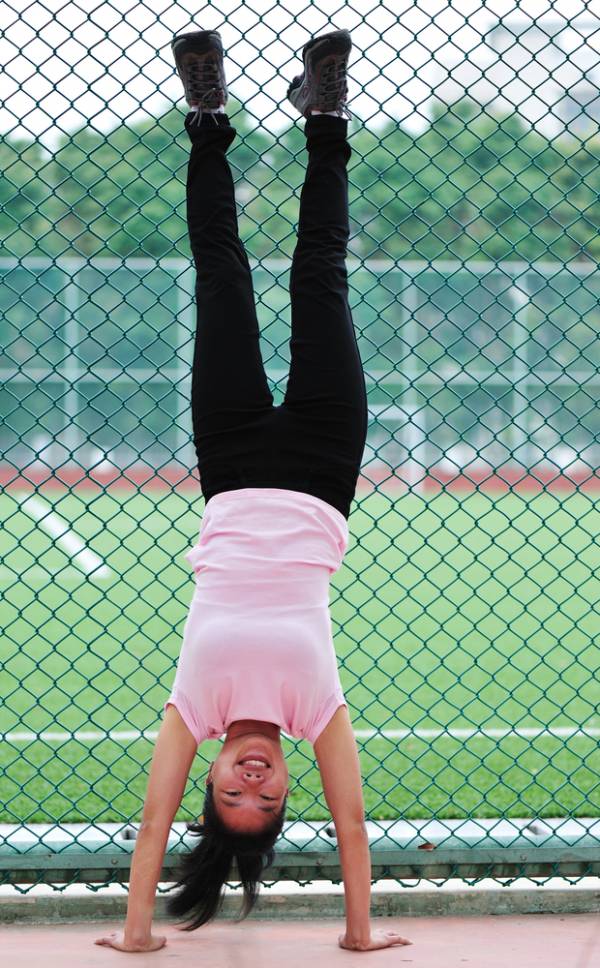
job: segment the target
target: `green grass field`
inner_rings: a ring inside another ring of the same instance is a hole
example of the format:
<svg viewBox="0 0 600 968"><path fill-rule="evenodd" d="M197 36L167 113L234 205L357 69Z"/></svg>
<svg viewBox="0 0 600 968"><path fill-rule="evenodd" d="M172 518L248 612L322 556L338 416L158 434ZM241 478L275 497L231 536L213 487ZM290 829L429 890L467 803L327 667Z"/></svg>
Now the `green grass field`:
<svg viewBox="0 0 600 968"><path fill-rule="evenodd" d="M580 494L559 498L546 494L528 499L514 495L399 496L394 503L377 493L364 497L350 517L351 541L343 566L332 578L331 611L342 680L356 730L382 730L384 735L359 739L367 810L371 818L393 818L599 815L599 650L600 579L597 566L600 512L592 499ZM5 493L0 502L3 535L0 574L2 643L0 729L3 734L84 730L98 735L90 739L48 740L3 737L0 747L1 822L124 821L139 819L154 740L146 738L106 739L102 731L157 730L172 681L193 582L184 554L197 537L204 501L186 493L100 494L85 489L77 494L45 493L40 497L109 567L104 579L82 571L81 560L20 506L26 495ZM293 783L287 817L327 818L310 744L285 740ZM219 747L215 742L201 746L177 820L199 814L206 766ZM592 728L592 735L492 736L485 731L511 728ZM431 738L385 736L385 732L407 729L440 731ZM444 728L482 730L465 738L443 735Z"/></svg>

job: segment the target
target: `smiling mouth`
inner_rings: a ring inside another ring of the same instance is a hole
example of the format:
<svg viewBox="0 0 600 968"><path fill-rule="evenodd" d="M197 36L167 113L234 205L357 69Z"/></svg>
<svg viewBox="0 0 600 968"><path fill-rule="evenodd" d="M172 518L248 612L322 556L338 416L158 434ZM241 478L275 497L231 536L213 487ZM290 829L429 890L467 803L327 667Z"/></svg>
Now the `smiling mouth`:
<svg viewBox="0 0 600 968"><path fill-rule="evenodd" d="M262 756L255 755L253 756L245 756L242 760L238 761L240 765L248 766L254 768L268 768L270 765L268 761Z"/></svg>

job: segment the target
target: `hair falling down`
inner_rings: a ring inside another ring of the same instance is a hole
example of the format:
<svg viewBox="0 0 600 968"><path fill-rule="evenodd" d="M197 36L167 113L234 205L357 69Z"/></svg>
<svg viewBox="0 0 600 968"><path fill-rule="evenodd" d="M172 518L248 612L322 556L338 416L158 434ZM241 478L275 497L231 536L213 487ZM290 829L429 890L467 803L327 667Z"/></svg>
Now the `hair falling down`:
<svg viewBox="0 0 600 968"><path fill-rule="evenodd" d="M287 798L273 822L258 833L242 833L230 831L216 813L213 795L213 783L207 784L203 812L197 823L188 824L188 832L202 837L195 847L182 855L175 888L167 898L166 907L168 914L186 920L181 929L191 931L212 920L220 909L223 901L225 884L229 879L232 865L235 858L243 893L243 901L238 920L243 920L251 912L258 898L262 872L272 864L275 855L274 844L283 827Z"/></svg>

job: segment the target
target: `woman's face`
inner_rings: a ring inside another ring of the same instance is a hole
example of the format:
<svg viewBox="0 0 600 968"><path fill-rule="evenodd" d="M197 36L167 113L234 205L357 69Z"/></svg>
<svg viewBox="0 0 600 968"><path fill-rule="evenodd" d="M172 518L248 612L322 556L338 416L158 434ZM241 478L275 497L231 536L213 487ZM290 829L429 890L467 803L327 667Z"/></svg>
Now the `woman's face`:
<svg viewBox="0 0 600 968"><path fill-rule="evenodd" d="M272 739L259 732L252 732L226 740L217 758L211 765L206 783L212 781L215 808L220 819L233 831L246 832L258 832L274 820L274 815L281 811L288 788L289 775L279 739Z"/></svg>

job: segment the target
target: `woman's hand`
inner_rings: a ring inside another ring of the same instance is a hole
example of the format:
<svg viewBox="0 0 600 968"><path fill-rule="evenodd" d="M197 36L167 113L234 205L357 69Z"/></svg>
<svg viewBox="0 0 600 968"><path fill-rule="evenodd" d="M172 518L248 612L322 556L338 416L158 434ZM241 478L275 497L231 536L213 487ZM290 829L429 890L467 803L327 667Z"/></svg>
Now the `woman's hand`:
<svg viewBox="0 0 600 968"><path fill-rule="evenodd" d="M157 950L161 948L165 945L167 940L165 936L154 936L151 934L144 938L139 940L133 941L129 938L126 940L124 931L116 932L95 940L95 944L108 946L124 952L149 952Z"/></svg>
<svg viewBox="0 0 600 968"><path fill-rule="evenodd" d="M370 951L395 945L412 945L411 941L400 936L397 932L381 929L376 929L370 932L370 939L367 941L354 941L345 934L339 936L338 942L340 947L348 950L361 951Z"/></svg>

